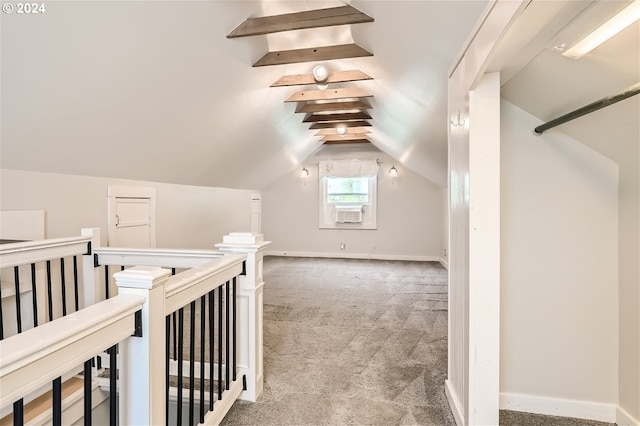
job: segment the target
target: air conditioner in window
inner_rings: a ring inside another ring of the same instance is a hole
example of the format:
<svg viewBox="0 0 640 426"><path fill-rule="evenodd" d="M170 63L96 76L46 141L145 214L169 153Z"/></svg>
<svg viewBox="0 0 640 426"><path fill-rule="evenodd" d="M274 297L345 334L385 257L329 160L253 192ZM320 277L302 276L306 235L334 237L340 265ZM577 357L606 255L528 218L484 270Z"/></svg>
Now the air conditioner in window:
<svg viewBox="0 0 640 426"><path fill-rule="evenodd" d="M362 223L363 208L360 204L360 206L335 206L335 223L340 224L355 224Z"/></svg>

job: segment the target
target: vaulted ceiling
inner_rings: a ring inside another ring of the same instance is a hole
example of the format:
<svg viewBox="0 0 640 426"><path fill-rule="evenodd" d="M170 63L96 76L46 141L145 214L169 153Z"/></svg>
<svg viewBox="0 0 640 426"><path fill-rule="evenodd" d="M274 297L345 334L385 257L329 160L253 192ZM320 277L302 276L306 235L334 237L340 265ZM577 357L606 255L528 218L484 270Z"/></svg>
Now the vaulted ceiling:
<svg viewBox="0 0 640 426"><path fill-rule="evenodd" d="M1 14L1 114L0 165L4 168L234 188L264 189L323 149L324 138L335 138L334 125L308 115L316 112L297 102L285 102L298 92L318 90L314 85L273 84L286 76L309 75L315 65L325 65L330 72L360 71L372 79L330 83L329 90L348 91L356 88L374 96L351 99L368 103L355 109L371 116L369 127L353 127L345 138L366 133L371 150L381 150L439 186L446 187L447 147L447 74L489 1L480 0L376 1L209 1L46 2L46 14L27 16ZM502 44L489 70L502 70L503 97L542 119L550 119L602 97L610 95L638 81L640 24L634 25L578 61L566 59L552 49L558 42L575 40L631 1L542 1L531 2ZM342 6L347 3L372 18L373 22L280 32L243 38L226 38L245 19ZM611 157L624 157L624 153L614 153L607 141L632 139L638 133L637 97L592 115L601 119L585 119L562 126L564 131ZM373 56L253 67L268 52L356 44Z"/></svg>
<svg viewBox="0 0 640 426"><path fill-rule="evenodd" d="M296 111L302 105L284 101L298 91L317 90L314 86L270 86L284 76L310 74L315 65L324 65L331 71L360 70L373 79L329 84L332 90L347 90L356 87L371 94L365 114L369 114L371 149L380 149L440 186L446 186L447 96L447 72L488 2L484 1L346 1L371 18L374 22L290 31L243 38L226 38L230 32L248 18L343 6L343 1L212 1L80 2L48 2L46 13L38 16L2 15L2 117L1 166L7 168L199 185L263 189L319 150L328 134L316 134L326 126ZM269 52L356 43L374 56L257 67L252 66ZM319 129L309 130L310 123Z"/></svg>

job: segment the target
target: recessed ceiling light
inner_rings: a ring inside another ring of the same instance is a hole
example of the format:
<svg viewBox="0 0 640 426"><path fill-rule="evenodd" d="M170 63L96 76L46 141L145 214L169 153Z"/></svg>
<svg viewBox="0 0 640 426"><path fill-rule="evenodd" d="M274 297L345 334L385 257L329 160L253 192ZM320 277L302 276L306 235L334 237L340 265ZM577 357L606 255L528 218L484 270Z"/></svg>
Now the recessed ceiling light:
<svg viewBox="0 0 640 426"><path fill-rule="evenodd" d="M640 0L636 0L610 19L572 47L561 53L565 56L574 59L579 59L584 55L597 47L638 20L640 19Z"/></svg>

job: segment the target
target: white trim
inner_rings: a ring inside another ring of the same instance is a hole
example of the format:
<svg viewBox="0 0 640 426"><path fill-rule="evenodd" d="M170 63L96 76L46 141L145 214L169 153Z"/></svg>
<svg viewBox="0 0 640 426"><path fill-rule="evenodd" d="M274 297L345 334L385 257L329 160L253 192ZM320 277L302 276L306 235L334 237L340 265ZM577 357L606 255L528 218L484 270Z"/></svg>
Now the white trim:
<svg viewBox="0 0 640 426"><path fill-rule="evenodd" d="M629 413L621 407L619 405L616 409L616 419L615 423L619 426L640 426L640 420L636 419Z"/></svg>
<svg viewBox="0 0 640 426"><path fill-rule="evenodd" d="M411 261L418 261L441 262L441 259L437 256L424 256L402 255L380 254L352 253L328 252L312 252L290 251L265 251L265 256L299 257L324 258L351 259L374 260L388 260Z"/></svg>
<svg viewBox="0 0 640 426"><path fill-rule="evenodd" d="M469 120L477 125L469 127L468 171L469 175L468 250L468 286L466 302L468 312L467 321L468 356L467 360L468 376L467 383L468 389L466 418L469 424L498 424L499 420L500 332L500 263L501 259L500 234L500 77L498 72L483 75L476 88L469 92Z"/></svg>
<svg viewBox="0 0 640 426"><path fill-rule="evenodd" d="M620 408L613 404L600 403L596 402L564 399L520 394L500 393L500 409L546 415L558 416L592 420L613 423L616 421L616 409L621 410Z"/></svg>
<svg viewBox="0 0 640 426"><path fill-rule="evenodd" d="M441 265L446 269L448 270L448 261L445 259L441 257L438 260Z"/></svg>
<svg viewBox="0 0 640 426"><path fill-rule="evenodd" d="M81 255L87 254L87 243L91 241L91 237L81 236L79 237L61 238L5 244L0 247L0 267L5 268L39 262L42 261L70 256Z"/></svg>
<svg viewBox="0 0 640 426"><path fill-rule="evenodd" d="M464 411L463 410L459 399L450 381L445 379L445 394L457 425L459 426L463 426L465 423Z"/></svg>
<svg viewBox="0 0 640 426"><path fill-rule="evenodd" d="M21 398L53 379L75 368L87 359L130 336L135 329L134 318L135 312L141 309L144 299L137 296L118 295L112 298L24 332L10 337L0 342L0 382L3 392L0 396L0 406L4 406Z"/></svg>
<svg viewBox="0 0 640 426"><path fill-rule="evenodd" d="M107 191L107 196L110 197L137 198L155 198L156 194L156 189L151 187L125 186L116 186L109 185Z"/></svg>
<svg viewBox="0 0 640 426"><path fill-rule="evenodd" d="M210 261L225 256L222 252L214 250L193 250L171 249L138 249L122 248L101 247L93 249L93 253L98 255L99 263L101 265L136 266L140 265L151 266L155 266L167 268L190 268L201 265Z"/></svg>

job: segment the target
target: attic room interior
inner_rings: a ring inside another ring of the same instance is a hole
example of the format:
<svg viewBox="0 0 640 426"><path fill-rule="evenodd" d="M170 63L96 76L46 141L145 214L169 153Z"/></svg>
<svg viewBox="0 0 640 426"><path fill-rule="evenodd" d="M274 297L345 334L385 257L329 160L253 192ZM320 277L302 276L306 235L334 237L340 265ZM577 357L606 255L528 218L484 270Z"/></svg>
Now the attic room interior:
<svg viewBox="0 0 640 426"><path fill-rule="evenodd" d="M517 424L640 425L640 95L640 0L377 0L327 1L259 0L17 2L4 1L0 24L0 239L0 335L0 425L28 415L28 405L47 389L55 401L29 425L91 420L125 424L188 424ZM62 322L80 316L108 334L121 349L89 352L54 377L70 378L70 370L85 363L84 381L94 395L82 415L82 396L56 410L56 384L36 385L36 367L70 338L86 351L87 327ZM194 355L181 347L203 350L199 364L210 391L169 384L193 368ZM609 21L624 15L624 24L598 43L576 54L581 41ZM57 344L34 345L46 328L69 331ZM28 257L26 253L59 253L61 245L73 246L73 258ZM98 363L120 370L118 398L115 378L100 379ZM571 119L541 132L539 126L569 114ZM151 307L158 287L165 293L160 309ZM119 324L106 308L120 302ZM65 278L75 277L75 310L73 290L66 290ZM142 368L129 365L134 359L150 359ZM193 406L201 410L201 420L194 420ZM596 103L585 115L573 113Z"/></svg>

